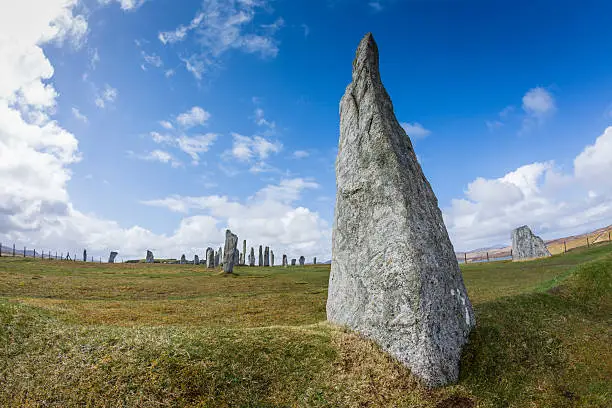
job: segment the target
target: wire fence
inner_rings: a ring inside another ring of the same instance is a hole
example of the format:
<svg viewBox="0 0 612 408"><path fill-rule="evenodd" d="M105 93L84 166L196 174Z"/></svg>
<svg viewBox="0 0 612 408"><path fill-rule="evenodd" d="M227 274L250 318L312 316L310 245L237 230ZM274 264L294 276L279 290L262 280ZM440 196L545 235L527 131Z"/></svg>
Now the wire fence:
<svg viewBox="0 0 612 408"><path fill-rule="evenodd" d="M45 260L87 262L102 263L107 261L100 257L88 256L86 249L81 252L76 250L72 251L57 251L48 249L34 248L29 248L25 246L18 245L14 243L8 246L4 244L0 243L0 257L14 257L31 258Z"/></svg>

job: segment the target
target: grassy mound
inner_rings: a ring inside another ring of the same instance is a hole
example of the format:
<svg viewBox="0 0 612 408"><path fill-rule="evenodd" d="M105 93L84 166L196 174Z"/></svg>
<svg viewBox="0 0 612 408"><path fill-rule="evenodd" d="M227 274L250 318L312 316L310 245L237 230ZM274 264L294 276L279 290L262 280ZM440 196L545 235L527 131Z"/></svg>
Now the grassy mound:
<svg viewBox="0 0 612 408"><path fill-rule="evenodd" d="M166 406L315 407L360 406L447 407L607 407L612 402L612 320L612 245L601 245L538 261L523 263L505 262L464 266L464 277L479 320L463 356L460 383L432 391L421 386L408 370L380 351L374 343L323 322L329 266L294 268L241 268L236 276L226 277L193 265L110 265L0 258L0 406L15 407L42 406L159 407Z"/></svg>

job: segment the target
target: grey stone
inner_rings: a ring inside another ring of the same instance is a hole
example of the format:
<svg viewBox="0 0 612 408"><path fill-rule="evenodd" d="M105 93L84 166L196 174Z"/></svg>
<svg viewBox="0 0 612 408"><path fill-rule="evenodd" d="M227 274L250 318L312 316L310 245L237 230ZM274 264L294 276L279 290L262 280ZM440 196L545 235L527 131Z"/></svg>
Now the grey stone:
<svg viewBox="0 0 612 408"><path fill-rule="evenodd" d="M261 267L262 267L264 263L263 258L263 252L261 244L259 247L259 253L258 266Z"/></svg>
<svg viewBox="0 0 612 408"><path fill-rule="evenodd" d="M187 262L186 263L186 258L185 254L183 254L180 259L180 264L186 264Z"/></svg>
<svg viewBox="0 0 612 408"><path fill-rule="evenodd" d="M270 260L271 262L271 266L274 266L275 262L275 258L274 253L272 250L270 253L271 260Z"/></svg>
<svg viewBox="0 0 612 408"><path fill-rule="evenodd" d="M86 248L83 252L83 262L87 262L87 253ZM43 254L44 256L44 253Z"/></svg>
<svg viewBox="0 0 612 408"><path fill-rule="evenodd" d="M305 262L305 258L304 256L300 256L299 260L299 264L300 266L304 266Z"/></svg>
<svg viewBox="0 0 612 408"><path fill-rule="evenodd" d="M225 273L233 273L233 269L235 261L236 256L238 239L237 235L233 234L228 228L226 234L224 250L225 256L224 260L223 267Z"/></svg>
<svg viewBox="0 0 612 408"><path fill-rule="evenodd" d="M240 253L238 249L235 249L234 254L234 266L240 265Z"/></svg>
<svg viewBox="0 0 612 408"><path fill-rule="evenodd" d="M154 263L154 256L152 252L153 251L147 250L145 262L148 263Z"/></svg>
<svg viewBox="0 0 612 408"><path fill-rule="evenodd" d="M513 261L519 261L551 256L543 240L532 232L528 226L524 225L512 231L512 255Z"/></svg>
<svg viewBox="0 0 612 408"><path fill-rule="evenodd" d="M108 263L114 263L115 261L115 259L118 254L118 252L112 251L110 254L109 258Z"/></svg>
<svg viewBox="0 0 612 408"><path fill-rule="evenodd" d="M245 240L243 240L243 247L241 265L246 265L247 249L247 241Z"/></svg>
<svg viewBox="0 0 612 408"><path fill-rule="evenodd" d="M220 264L220 255L219 251L216 251L214 257L214 266L215 268L219 266Z"/></svg>
<svg viewBox="0 0 612 408"><path fill-rule="evenodd" d="M269 267L270 265L270 252L269 247L266 246L264 252L264 265L265 267Z"/></svg>
<svg viewBox="0 0 612 408"><path fill-rule="evenodd" d="M337 190L332 245L332 263L328 290L327 315L329 321L346 326L377 342L383 349L406 366L428 386L441 386L458 380L461 352L475 323L474 314L450 240L435 195L421 169L409 138L394 116L392 103L380 79L377 46L371 34L367 34L360 42L353 65L352 81L348 86L340 104L340 137L336 168Z"/></svg>
<svg viewBox="0 0 612 408"><path fill-rule="evenodd" d="M251 249L249 257L249 265L250 267L254 267L255 265L255 256L254 249L252 246Z"/></svg>
<svg viewBox="0 0 612 408"><path fill-rule="evenodd" d="M215 266L215 256L214 251L212 248L208 247L206 251L206 264L207 268L214 268Z"/></svg>
<svg viewBox="0 0 612 408"><path fill-rule="evenodd" d="M291 262L291 266L296 266L296 259L292 259Z"/></svg>
<svg viewBox="0 0 612 408"><path fill-rule="evenodd" d="M196 253L196 255L194 255L194 265L199 265L200 263L199 257Z"/></svg>
<svg viewBox="0 0 612 408"><path fill-rule="evenodd" d="M287 255L285 254L283 254L282 259L282 267L286 267L288 266Z"/></svg>
<svg viewBox="0 0 612 408"><path fill-rule="evenodd" d="M217 266L223 266L224 262L223 248L221 247L220 246L218 250L219 256L219 265Z"/></svg>
<svg viewBox="0 0 612 408"><path fill-rule="evenodd" d="M313 264L316 265L317 263L317 259L315 256L313 259Z"/></svg>

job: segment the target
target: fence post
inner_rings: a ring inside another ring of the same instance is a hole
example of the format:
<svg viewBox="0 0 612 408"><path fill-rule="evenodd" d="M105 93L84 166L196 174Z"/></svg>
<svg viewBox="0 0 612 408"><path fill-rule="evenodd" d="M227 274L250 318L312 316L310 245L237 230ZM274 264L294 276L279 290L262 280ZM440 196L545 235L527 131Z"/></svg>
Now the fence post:
<svg viewBox="0 0 612 408"><path fill-rule="evenodd" d="M26 257L26 248L24 245L23 257Z"/></svg>

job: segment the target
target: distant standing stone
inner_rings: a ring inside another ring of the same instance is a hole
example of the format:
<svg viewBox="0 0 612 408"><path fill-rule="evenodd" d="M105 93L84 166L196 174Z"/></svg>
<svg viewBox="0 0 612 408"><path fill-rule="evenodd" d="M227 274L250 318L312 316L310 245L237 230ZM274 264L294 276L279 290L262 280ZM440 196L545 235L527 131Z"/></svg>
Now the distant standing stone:
<svg viewBox="0 0 612 408"><path fill-rule="evenodd" d="M313 262L314 265L318 264L317 263L317 259L318 258L314 257Z"/></svg>
<svg viewBox="0 0 612 408"><path fill-rule="evenodd" d="M271 266L274 266L275 262L274 252L272 251L270 252L271 260Z"/></svg>
<svg viewBox="0 0 612 408"><path fill-rule="evenodd" d="M224 260L223 250L220 246L218 250L219 256L219 262L218 266L223 266Z"/></svg>
<svg viewBox="0 0 612 408"><path fill-rule="evenodd" d="M220 262L220 256L219 251L216 251L214 257L214 266L215 268L219 266Z"/></svg>
<svg viewBox="0 0 612 408"><path fill-rule="evenodd" d="M249 257L249 265L250 267L254 267L255 265L255 256L254 249L252 246L251 249Z"/></svg>
<svg viewBox="0 0 612 408"><path fill-rule="evenodd" d="M551 255L542 239L534 234L526 224L512 231L512 253L513 261L518 261L552 256Z"/></svg>
<svg viewBox="0 0 612 408"><path fill-rule="evenodd" d="M183 254L180 259L180 264L186 264L186 258L185 254Z"/></svg>
<svg viewBox="0 0 612 408"><path fill-rule="evenodd" d="M241 263L241 265L246 265L247 249L247 241L245 240L243 240L243 249L242 253L243 257Z"/></svg>
<svg viewBox="0 0 612 408"><path fill-rule="evenodd" d="M214 251L212 248L208 247L206 251L206 264L207 268L214 268L215 266L215 256Z"/></svg>
<svg viewBox="0 0 612 408"><path fill-rule="evenodd" d="M458 380L461 352L475 323L474 313L464 285L461 272L434 193L422 170L410 140L394 115L393 106L380 78L377 46L371 34L367 34L360 43L353 64L352 81L348 86L340 104L340 136L336 167L337 190L332 245L332 258L327 305L328 320L356 331L378 343L383 349L405 365L428 386L441 386Z"/></svg>
<svg viewBox="0 0 612 408"><path fill-rule="evenodd" d="M194 265L199 265L200 263L199 257L196 253L196 255L194 255Z"/></svg>
<svg viewBox="0 0 612 408"><path fill-rule="evenodd" d="M154 263L154 256L152 252L153 251L147 250L145 262L148 263Z"/></svg>
<svg viewBox="0 0 612 408"><path fill-rule="evenodd" d="M114 263L115 261L115 259L118 254L118 252L112 251L110 254L109 258L108 263Z"/></svg>
<svg viewBox="0 0 612 408"><path fill-rule="evenodd" d="M259 247L259 253L258 266L261 267L264 265L263 256L263 250L261 244Z"/></svg>
<svg viewBox="0 0 612 408"><path fill-rule="evenodd" d="M83 262L87 262L87 253L86 248L83 252Z"/></svg>
<svg viewBox="0 0 612 408"><path fill-rule="evenodd" d="M236 256L238 239L237 235L233 234L228 228L226 234L224 250L225 256L224 260L223 267L225 273L233 273L233 269Z"/></svg>
<svg viewBox="0 0 612 408"><path fill-rule="evenodd" d="M240 253L238 249L237 248L234 252L234 266L240 265Z"/></svg>
<svg viewBox="0 0 612 408"><path fill-rule="evenodd" d="M269 267L270 265L270 252L269 247L266 246L264 252L264 265L265 267Z"/></svg>
<svg viewBox="0 0 612 408"><path fill-rule="evenodd" d="M283 254L282 259L282 267L286 267L288 266L287 255L285 254Z"/></svg>
<svg viewBox="0 0 612 408"><path fill-rule="evenodd" d="M296 266L296 259L292 259L291 262L291 266Z"/></svg>
<svg viewBox="0 0 612 408"><path fill-rule="evenodd" d="M305 258L306 257L302 256L299 258L299 262L300 266L304 266L305 262Z"/></svg>

